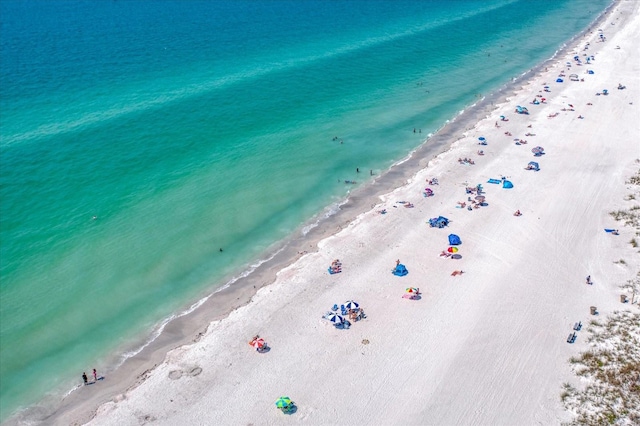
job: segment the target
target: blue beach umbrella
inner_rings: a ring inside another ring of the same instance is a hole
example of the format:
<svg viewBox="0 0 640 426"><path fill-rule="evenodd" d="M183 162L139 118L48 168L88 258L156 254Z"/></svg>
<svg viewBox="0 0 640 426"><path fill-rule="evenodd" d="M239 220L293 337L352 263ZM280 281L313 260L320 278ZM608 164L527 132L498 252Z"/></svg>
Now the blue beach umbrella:
<svg viewBox="0 0 640 426"><path fill-rule="evenodd" d="M345 308L350 309L357 309L359 308L359 304L357 302L351 301L349 301L345 303Z"/></svg>
<svg viewBox="0 0 640 426"><path fill-rule="evenodd" d="M478 140L483 141L487 140L484 138L486 137L479 137Z"/></svg>
<svg viewBox="0 0 640 426"><path fill-rule="evenodd" d="M344 322L344 318L341 316L335 313L333 313L327 317L328 321L332 323L333 324L341 324Z"/></svg>

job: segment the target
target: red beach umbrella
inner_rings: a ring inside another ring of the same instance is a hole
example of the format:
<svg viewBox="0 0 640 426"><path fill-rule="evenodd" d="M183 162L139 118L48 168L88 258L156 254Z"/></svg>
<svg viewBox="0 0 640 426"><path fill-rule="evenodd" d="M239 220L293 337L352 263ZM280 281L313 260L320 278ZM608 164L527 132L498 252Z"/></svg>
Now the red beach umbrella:
<svg viewBox="0 0 640 426"><path fill-rule="evenodd" d="M250 343L251 346L257 349L261 349L264 347L266 343L263 338L259 338L252 340Z"/></svg>

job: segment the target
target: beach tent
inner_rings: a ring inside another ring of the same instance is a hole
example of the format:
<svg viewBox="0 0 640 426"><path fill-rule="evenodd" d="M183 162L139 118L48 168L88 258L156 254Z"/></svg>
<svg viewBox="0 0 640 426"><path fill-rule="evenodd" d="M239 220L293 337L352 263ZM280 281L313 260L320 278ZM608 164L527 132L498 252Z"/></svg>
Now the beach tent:
<svg viewBox="0 0 640 426"><path fill-rule="evenodd" d="M450 234L448 237L449 241L449 244L452 246L456 245L460 245L461 243L460 237L454 234Z"/></svg>
<svg viewBox="0 0 640 426"><path fill-rule="evenodd" d="M555 81L558 83L563 83L563 79L559 78Z"/></svg>
<svg viewBox="0 0 640 426"><path fill-rule="evenodd" d="M443 228L444 227L448 225L449 221L447 218L440 216L438 217L429 219L429 223L431 227Z"/></svg>
<svg viewBox="0 0 640 426"><path fill-rule="evenodd" d="M528 169L530 170L539 171L539 164L536 162L532 161L528 163Z"/></svg>
<svg viewBox="0 0 640 426"><path fill-rule="evenodd" d="M588 70L587 73L590 74L594 74L594 71L592 70Z"/></svg>
<svg viewBox="0 0 640 426"><path fill-rule="evenodd" d="M503 188L508 189L514 188L513 187L513 185L511 181L505 180L503 182Z"/></svg>
<svg viewBox="0 0 640 426"><path fill-rule="evenodd" d="M406 269L405 265L401 264L398 264L395 268L392 273L397 276L404 276L408 274L408 270Z"/></svg>

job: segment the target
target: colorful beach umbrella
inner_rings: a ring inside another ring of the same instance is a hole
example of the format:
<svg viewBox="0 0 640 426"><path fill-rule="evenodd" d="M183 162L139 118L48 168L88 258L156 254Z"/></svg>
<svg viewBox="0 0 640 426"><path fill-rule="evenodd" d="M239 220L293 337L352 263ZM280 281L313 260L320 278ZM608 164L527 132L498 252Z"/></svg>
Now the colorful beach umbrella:
<svg viewBox="0 0 640 426"><path fill-rule="evenodd" d="M350 309L357 309L359 308L359 304L357 302L351 301L349 301L345 303L345 308Z"/></svg>
<svg viewBox="0 0 640 426"><path fill-rule="evenodd" d="M282 396L284 397L280 397L275 403L276 407L279 408L285 408L289 406L292 402L290 398L287 396Z"/></svg>
<svg viewBox="0 0 640 426"><path fill-rule="evenodd" d="M332 313L327 317L328 321L334 324L341 324L344 322L344 318L341 316L335 313Z"/></svg>
<svg viewBox="0 0 640 426"><path fill-rule="evenodd" d="M458 248L456 247L450 247L446 250L450 253L456 253L458 252Z"/></svg>
<svg viewBox="0 0 640 426"><path fill-rule="evenodd" d="M257 349L262 349L266 344L266 343L263 338L259 338L252 340L250 343L250 345Z"/></svg>
<svg viewBox="0 0 640 426"><path fill-rule="evenodd" d="M406 292L408 293L415 294L416 294L420 291L416 288L411 287L407 288L406 287Z"/></svg>

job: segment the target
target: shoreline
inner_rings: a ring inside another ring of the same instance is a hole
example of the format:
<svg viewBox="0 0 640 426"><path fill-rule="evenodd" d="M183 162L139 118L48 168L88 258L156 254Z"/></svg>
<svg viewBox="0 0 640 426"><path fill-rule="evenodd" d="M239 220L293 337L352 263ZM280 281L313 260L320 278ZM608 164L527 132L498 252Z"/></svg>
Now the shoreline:
<svg viewBox="0 0 640 426"><path fill-rule="evenodd" d="M51 416L43 417L44 421L63 422L71 416L75 421L84 422L90 420L99 406L121 393L126 393L139 386L168 355L172 351L190 343L196 343L207 334L211 324L228 317L239 308L250 304L257 292L273 284L279 273L292 267L300 258L298 245L310 246L305 252L317 254L319 250L318 243L326 239L334 237L345 228L350 226L381 203L381 199L388 198L395 192L404 188L431 164L444 154L454 152L458 141L468 138L468 134L474 132L480 122L507 103L514 95L509 92L520 92L547 66L560 63L562 57L575 48L574 44L579 44L581 39L588 36L589 28L574 37L551 58L523 74L476 104L466 108L462 114L455 117L408 155L375 179L351 192L337 213L324 220L303 236L300 231L306 224L297 229L291 238L276 244L276 254L249 274L207 296L207 300L190 313L171 320L157 338L136 355L128 359L114 371L109 373L109 381L102 382L100 392L90 396L71 393ZM589 26L604 22L623 0L616 0ZM499 99L504 99L499 103L493 103Z"/></svg>

